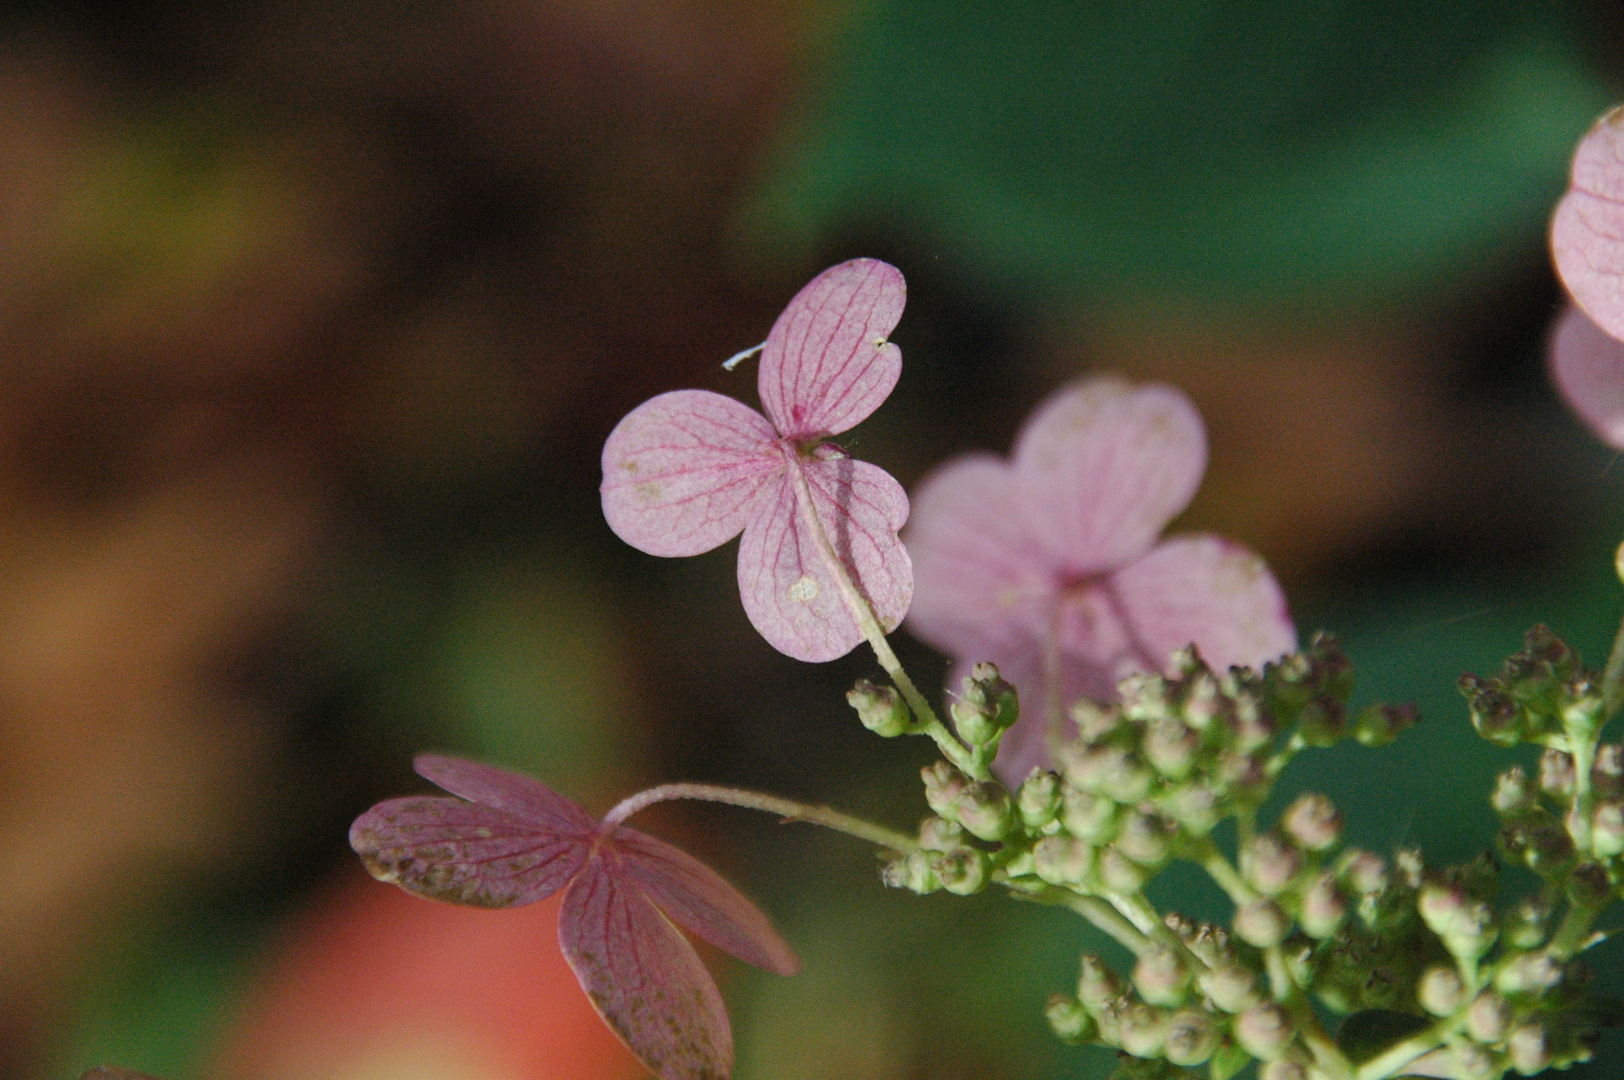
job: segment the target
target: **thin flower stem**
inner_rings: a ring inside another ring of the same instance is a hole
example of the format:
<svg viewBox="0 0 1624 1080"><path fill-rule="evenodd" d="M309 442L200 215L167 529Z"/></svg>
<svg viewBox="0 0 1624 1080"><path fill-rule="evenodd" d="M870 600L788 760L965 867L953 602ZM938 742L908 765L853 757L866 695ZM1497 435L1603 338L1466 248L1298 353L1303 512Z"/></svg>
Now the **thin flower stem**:
<svg viewBox="0 0 1624 1080"><path fill-rule="evenodd" d="M918 841L908 835L830 809L758 792L699 783L674 783L655 787L630 796L612 808L602 819L602 826L613 828L637 812L657 802L682 799L722 803L777 815L786 822L808 822L870 842L887 849L904 854L920 849Z"/></svg>
<svg viewBox="0 0 1624 1080"><path fill-rule="evenodd" d="M1266 965L1274 998L1288 1009L1296 1023L1301 1038L1312 1054L1319 1069L1335 1080L1353 1080L1354 1068L1342 1051L1324 1030L1310 1003L1292 978L1286 965L1282 948L1277 945L1264 950Z"/></svg>
<svg viewBox="0 0 1624 1080"><path fill-rule="evenodd" d="M1583 950L1589 940L1593 923L1608 903L1595 906L1573 904L1568 909L1548 948L1550 952L1563 959L1567 959Z"/></svg>
<svg viewBox="0 0 1624 1080"><path fill-rule="evenodd" d="M956 766L976 780L985 780L989 774L986 766L947 729L902 667L869 603L857 587L834 548L814 508L809 483L802 468L796 463L789 467L797 487L797 496L804 519L814 538L827 569L834 578L846 605L882 667L895 684L919 722L921 731L934 739L945 756Z"/></svg>
<svg viewBox="0 0 1624 1080"><path fill-rule="evenodd" d="M1036 890L1011 885L1012 892L1017 896L1045 904L1068 907L1137 956L1141 955L1151 948L1152 942L1131 923L1106 903L1095 897L1082 895L1060 887L1049 886Z"/></svg>
<svg viewBox="0 0 1624 1080"><path fill-rule="evenodd" d="M1402 1069L1441 1045L1464 1021L1464 1009L1459 1015L1443 1018L1424 1030L1391 1046L1386 1050L1361 1064L1353 1074L1356 1080L1380 1080L1400 1074Z"/></svg>
<svg viewBox="0 0 1624 1080"><path fill-rule="evenodd" d="M1239 873L1213 842L1208 838L1197 848L1198 862L1238 907L1256 899L1256 895L1246 883Z"/></svg>

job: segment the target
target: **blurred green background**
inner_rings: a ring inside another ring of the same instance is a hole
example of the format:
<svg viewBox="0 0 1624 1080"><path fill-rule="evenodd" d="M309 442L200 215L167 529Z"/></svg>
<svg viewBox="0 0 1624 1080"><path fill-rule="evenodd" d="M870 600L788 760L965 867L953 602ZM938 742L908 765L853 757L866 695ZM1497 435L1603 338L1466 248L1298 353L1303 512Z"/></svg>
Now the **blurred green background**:
<svg viewBox="0 0 1624 1080"><path fill-rule="evenodd" d="M762 787L911 825L925 748L879 742L857 727L840 693L873 665L861 652L816 668L781 658L752 633L736 600L732 546L689 561L642 557L611 536L597 508L598 451L617 418L654 392L697 385L753 399L754 379L717 363L754 341L812 272L854 254L892 260L909 280L900 389L847 443L910 486L932 465L970 447L1003 452L1030 405L1075 375L1108 369L1183 385L1208 417L1213 461L1203 492L1176 528L1219 529L1262 551L1288 588L1301 630L1338 630L1361 669L1360 699L1415 699L1427 721L1393 748L1311 755L1283 783L1328 791L1347 809L1355 842L1470 857L1491 835L1486 787L1506 757L1470 734L1454 678L1493 667L1540 618L1598 659L1624 601L1608 566L1624 524L1624 471L1561 410L1542 373L1543 334L1562 303L1544 248L1544 227L1577 137L1624 89L1624 16L1603 0L1177 0L1092 4L950 0L491 0L464 4L151 2L5 5L0 19L0 822L0 1076L61 1079L113 1060L175 1080L590 1080L638 1076L591 1025L547 1025L582 1009L541 915L429 924L362 878L344 838L350 819L376 799L424 788L408 769L414 749L454 749L532 772L599 811L639 784L682 778ZM711 806L649 816L760 898L807 961L792 981L718 961L746 1079L1103 1077L1110 1058L1053 1041L1041 1005L1101 940L1064 914L1004 902L888 894L861 846ZM945 663L901 634L898 649L923 684L939 684ZM1163 899L1211 906L1192 879L1173 879ZM1617 1075L1624 1048L1610 1043L1588 1076Z"/></svg>

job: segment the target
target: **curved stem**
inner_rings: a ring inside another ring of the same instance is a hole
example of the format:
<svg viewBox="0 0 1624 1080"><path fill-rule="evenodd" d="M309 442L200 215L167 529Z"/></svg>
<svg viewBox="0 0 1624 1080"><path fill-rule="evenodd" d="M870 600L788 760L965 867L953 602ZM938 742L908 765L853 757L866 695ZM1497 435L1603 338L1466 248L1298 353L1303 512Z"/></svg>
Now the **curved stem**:
<svg viewBox="0 0 1624 1080"><path fill-rule="evenodd" d="M1095 897L1082 895L1060 887L1048 886L1034 890L1006 883L1016 895L1044 904L1069 907L1138 957L1151 948L1151 941L1109 905Z"/></svg>
<svg viewBox="0 0 1624 1080"><path fill-rule="evenodd" d="M834 548L814 508L809 483L799 462L790 465L803 518L846 605L882 667L895 684L920 724L922 732L931 736L952 763L974 779L985 780L989 774L986 766L947 729L907 674L891 647L872 608L860 592Z"/></svg>
<svg viewBox="0 0 1624 1080"><path fill-rule="evenodd" d="M1382 1080L1400 1073L1403 1068L1443 1044L1449 1035L1463 1023L1464 1009L1459 1017L1445 1017L1420 1033L1400 1041L1359 1066L1354 1074L1357 1080Z"/></svg>
<svg viewBox="0 0 1624 1080"><path fill-rule="evenodd" d="M1237 908L1257 898L1255 894L1230 862L1208 837L1195 849L1199 864L1225 892Z"/></svg>
<svg viewBox="0 0 1624 1080"><path fill-rule="evenodd" d="M600 825L607 828L618 825L637 812L657 802L682 799L715 802L756 810L777 815L786 822L804 821L855 837L899 853L907 853L920 849L917 840L902 833L823 807L752 791L698 783L674 783L659 786L637 793L621 801L604 816Z"/></svg>

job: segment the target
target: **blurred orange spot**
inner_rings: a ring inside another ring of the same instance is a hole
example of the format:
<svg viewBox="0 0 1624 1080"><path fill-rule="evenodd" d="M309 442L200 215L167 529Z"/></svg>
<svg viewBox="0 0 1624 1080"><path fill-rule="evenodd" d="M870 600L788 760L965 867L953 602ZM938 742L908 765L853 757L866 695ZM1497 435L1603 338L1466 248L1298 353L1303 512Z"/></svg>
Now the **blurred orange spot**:
<svg viewBox="0 0 1624 1080"><path fill-rule="evenodd" d="M422 899L369 879L351 880L302 918L249 995L236 1026L227 1035L214 1075L239 1080L629 1080L647 1073L599 1019L559 951L556 934L559 897L522 908L499 911L469 909Z"/></svg>

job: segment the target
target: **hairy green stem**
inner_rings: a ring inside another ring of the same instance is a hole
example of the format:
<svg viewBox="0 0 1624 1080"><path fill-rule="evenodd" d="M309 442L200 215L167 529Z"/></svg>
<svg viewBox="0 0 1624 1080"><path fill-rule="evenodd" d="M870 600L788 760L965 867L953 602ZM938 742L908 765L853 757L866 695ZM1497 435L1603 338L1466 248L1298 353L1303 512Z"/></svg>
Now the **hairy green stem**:
<svg viewBox="0 0 1624 1080"><path fill-rule="evenodd" d="M1621 620L1602 678L1602 690L1604 705L1603 721L1610 719L1624 702L1624 620ZM1615 558L1615 568L1621 581L1624 581L1624 545L1621 545Z"/></svg>
<svg viewBox="0 0 1624 1080"><path fill-rule="evenodd" d="M812 534L827 569L836 582L844 602L881 666L896 686L918 721L921 732L930 736L953 764L975 780L986 780L990 774L985 762L962 744L944 725L903 668L891 647L877 618L836 552L814 507L808 480L797 462L790 469L797 487L797 496L805 523Z"/></svg>
<svg viewBox="0 0 1624 1080"><path fill-rule="evenodd" d="M657 802L682 799L715 802L776 814L786 822L807 822L855 837L902 854L920 849L918 841L907 835L825 807L746 790L698 783L674 783L659 786L634 794L613 807L602 819L603 826L615 826L646 807Z"/></svg>

